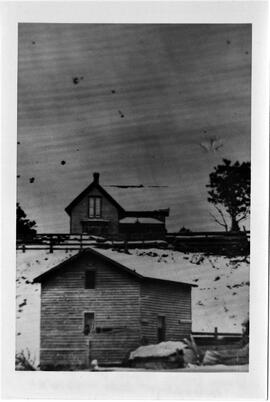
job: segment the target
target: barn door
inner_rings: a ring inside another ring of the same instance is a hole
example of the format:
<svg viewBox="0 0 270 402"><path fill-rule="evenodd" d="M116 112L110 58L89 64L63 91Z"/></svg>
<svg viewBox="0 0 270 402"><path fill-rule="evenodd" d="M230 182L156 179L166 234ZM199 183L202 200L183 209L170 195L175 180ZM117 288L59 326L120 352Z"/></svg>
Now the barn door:
<svg viewBox="0 0 270 402"><path fill-rule="evenodd" d="M158 342L162 342L165 341L166 335L166 320L164 315L159 315L158 318L158 331L157 336L158 338Z"/></svg>

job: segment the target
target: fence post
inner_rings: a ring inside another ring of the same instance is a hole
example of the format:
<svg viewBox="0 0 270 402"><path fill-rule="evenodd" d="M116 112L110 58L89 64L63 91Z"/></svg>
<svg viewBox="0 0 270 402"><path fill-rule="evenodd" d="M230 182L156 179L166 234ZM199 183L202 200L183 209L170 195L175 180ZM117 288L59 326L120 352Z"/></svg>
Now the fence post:
<svg viewBox="0 0 270 402"><path fill-rule="evenodd" d="M82 250L83 246L82 242L83 240L83 236L81 232L80 237L80 252Z"/></svg>
<svg viewBox="0 0 270 402"><path fill-rule="evenodd" d="M53 253L53 238L51 234L50 237L50 248L49 252L52 253Z"/></svg>
<svg viewBox="0 0 270 402"><path fill-rule="evenodd" d="M218 338L218 328L216 327L214 327L214 337L216 341Z"/></svg>

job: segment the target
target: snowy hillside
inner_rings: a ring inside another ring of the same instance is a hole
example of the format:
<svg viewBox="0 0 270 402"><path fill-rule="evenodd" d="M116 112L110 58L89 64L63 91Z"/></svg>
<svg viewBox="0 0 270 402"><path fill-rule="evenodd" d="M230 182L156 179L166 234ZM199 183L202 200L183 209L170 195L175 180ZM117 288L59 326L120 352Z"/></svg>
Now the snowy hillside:
<svg viewBox="0 0 270 402"><path fill-rule="evenodd" d="M213 331L216 326L220 332L242 332L241 324L248 315L249 305L249 262L242 257L227 259L223 257L206 257L200 254L186 254L171 250L150 249L146 250L135 249L129 251L131 255L109 250L99 250L103 254L125 264L128 260L134 269L147 276L148 272L153 271L153 266L158 277L164 277L170 273L170 280L181 277L183 281L196 283L198 287L192 289L192 309L193 331ZM28 348L38 363L39 353L40 290L40 284L30 284L33 278L73 255L78 251L67 252L59 250L51 254L46 250L36 250L38 251L17 252L17 277L16 281L17 289L16 299L17 303L16 337L17 341L16 348L17 352Z"/></svg>
<svg viewBox="0 0 270 402"><path fill-rule="evenodd" d="M76 253L76 251L67 253L64 251L59 251L51 254L46 250L36 250L23 253L20 251L17 252L16 297L16 350L18 351L29 349L32 357L35 357L37 362L39 359L39 334L40 312L40 284L31 284L31 281L38 275L44 272Z"/></svg>
<svg viewBox="0 0 270 402"><path fill-rule="evenodd" d="M193 331L201 331L210 332L214 331L214 327L218 327L218 332L242 332L241 322L248 316L249 306L249 263L244 257L230 258L226 258L219 256L211 256L207 257L201 254L186 254L176 251L151 249L153 250L130 250L131 253L140 257L140 263L142 267L139 272L147 274L148 267L154 263L157 276L165 275L161 272L167 269L170 271L170 279L179 278L179 271L183 281L196 283L198 288L192 288L192 327Z"/></svg>

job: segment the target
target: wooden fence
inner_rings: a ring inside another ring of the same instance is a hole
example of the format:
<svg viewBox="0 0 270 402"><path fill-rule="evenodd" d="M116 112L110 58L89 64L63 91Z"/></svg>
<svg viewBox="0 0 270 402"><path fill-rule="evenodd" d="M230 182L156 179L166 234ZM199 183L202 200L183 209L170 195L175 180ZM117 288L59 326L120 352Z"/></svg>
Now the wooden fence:
<svg viewBox="0 0 270 402"><path fill-rule="evenodd" d="M217 346L221 347L229 345L233 348L239 347L239 344L247 343L249 337L243 333L218 332L218 328L216 326L213 332L192 332L193 339L198 346L209 348L213 348Z"/></svg>
<svg viewBox="0 0 270 402"><path fill-rule="evenodd" d="M148 240L144 239L140 240L129 241L115 237L104 238L86 234L52 233L45 233L39 234L32 238L17 239L16 248L23 251L30 250L48 249L52 254L54 250L81 250L88 247L94 246L98 246L101 248L117 248L121 249L136 248L142 248L157 247L164 248L167 246L167 242L163 240Z"/></svg>
<svg viewBox="0 0 270 402"><path fill-rule="evenodd" d="M234 236L239 237L244 236L248 236L250 235L250 231L243 231L237 232L227 231L229 232L223 231L198 231L190 232L186 231L180 232L182 231L176 232L170 232L169 231L168 236L182 237L194 237L198 236L207 237L220 237L218 236L225 237L230 237Z"/></svg>
<svg viewBox="0 0 270 402"><path fill-rule="evenodd" d="M201 252L219 255L247 255L250 251L250 231L244 231L242 232L204 232L172 233L168 234L166 238L169 243L173 244L174 248L183 252Z"/></svg>
<svg viewBox="0 0 270 402"><path fill-rule="evenodd" d="M218 332L218 328L216 326L214 329L214 332L204 332L206 331L198 332L192 332L192 336L195 338L202 338L200 339L207 338L215 339L228 338L240 339L243 337L243 333L237 332L238 333L226 332Z"/></svg>
<svg viewBox="0 0 270 402"><path fill-rule="evenodd" d="M151 240L142 238L141 240L128 240L118 236L105 238L88 234L76 233L37 233L34 237L28 238L18 238L16 248L24 252L28 250L49 249L51 253L55 250L79 250L94 245L98 245L104 248L108 247L121 248L133 248L137 247L144 248L154 247L165 248L168 243L173 245L175 249L181 251L194 252L198 251L205 252L221 253L229 249L234 250L244 250L249 251L249 232L231 233L233 232L190 232L188 233L167 233L166 240Z"/></svg>
<svg viewBox="0 0 270 402"><path fill-rule="evenodd" d="M24 253L27 250L50 249L49 250L52 254L54 250L66 250L64 249L73 250L79 250L90 246L97 243L98 239L92 236L79 233L78 234L62 233L37 233L34 237L30 238L18 238L16 246L17 250L21 249Z"/></svg>

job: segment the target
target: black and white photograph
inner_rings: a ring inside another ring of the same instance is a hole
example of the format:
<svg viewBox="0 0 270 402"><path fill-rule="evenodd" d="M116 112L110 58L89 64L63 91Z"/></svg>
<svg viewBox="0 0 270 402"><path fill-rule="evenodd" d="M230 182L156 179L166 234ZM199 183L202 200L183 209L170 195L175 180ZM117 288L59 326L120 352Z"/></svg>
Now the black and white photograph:
<svg viewBox="0 0 270 402"><path fill-rule="evenodd" d="M206 391L206 375L211 384L237 376L236 395L262 395L265 376L263 359L267 328L266 212L267 190L265 170L267 153L264 120L259 118L259 108L253 97L266 99L259 82L261 49L258 23L243 14L243 18L208 18L202 13L202 18L161 18L158 3L151 8L159 17L130 19L131 9L125 8L121 17L101 18L98 10L106 11L98 4L89 18L59 18L61 6L59 2L56 18L20 17L16 23L14 55L11 74L16 74L16 114L9 116L13 120L15 159L12 172L14 176L13 209L14 236L7 249L14 253L14 273L9 293L13 301L14 314L11 363L14 371L13 381L33 378L33 390L42 378L50 378L44 390L32 392L35 397L61 397L66 389L60 383L48 392L50 381L55 384L63 378L68 387L84 379L92 390L91 398L98 398L99 380L111 385L118 377L127 388L129 380L143 378L151 384L164 387L163 393L151 391L159 399L180 397L177 375L184 377L183 391L188 398L208 396L218 397L217 391ZM115 390L122 391L121 398L129 397L128 390L108 386L109 397L115 397ZM88 397L77 384L68 396ZM202 385L202 393L188 391L188 382ZM166 382L154 380L156 374L176 385L166 391ZM251 391L247 379L256 375L258 386ZM261 365L261 379L256 369L256 364ZM219 393L225 396L228 383ZM140 389L140 382L129 387ZM113 5L107 4L105 8L112 11Z"/></svg>
<svg viewBox="0 0 270 402"><path fill-rule="evenodd" d="M16 369L21 370L203 370L207 369L241 371L249 369L249 251L251 90L251 50L252 30L250 24L21 24L18 31L18 59L17 278Z"/></svg>

